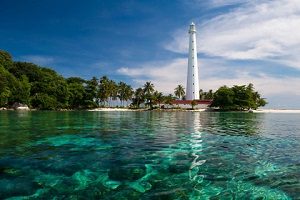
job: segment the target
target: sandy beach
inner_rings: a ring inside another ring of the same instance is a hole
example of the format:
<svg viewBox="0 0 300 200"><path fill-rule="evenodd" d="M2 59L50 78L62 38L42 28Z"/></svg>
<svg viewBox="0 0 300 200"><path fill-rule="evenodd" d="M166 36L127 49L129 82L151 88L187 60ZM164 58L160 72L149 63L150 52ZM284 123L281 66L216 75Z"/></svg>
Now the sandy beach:
<svg viewBox="0 0 300 200"><path fill-rule="evenodd" d="M134 110L126 108L97 108L88 110L89 111L134 111Z"/></svg>
<svg viewBox="0 0 300 200"><path fill-rule="evenodd" d="M292 109L259 109L257 110L253 110L253 113L299 113L300 115L300 110ZM130 111L128 112L136 111L149 111L146 109L137 109L119 108L95 108L97 109L92 109L87 111L103 111L107 112L124 111ZM197 112L211 112L211 110L203 109L188 110L174 109L167 109L163 110L159 109L154 110L152 111L164 111L168 112L173 111L180 111Z"/></svg>
<svg viewBox="0 0 300 200"><path fill-rule="evenodd" d="M253 113L300 113L300 110L296 110L295 108L295 110L291 109L259 109L257 110L253 110Z"/></svg>
<svg viewBox="0 0 300 200"><path fill-rule="evenodd" d="M98 108L94 109L87 110L89 111L103 111L107 112L122 111L131 111L129 112L136 111L161 111L166 112L179 111L196 112L204 112L209 110L205 109L196 109L192 110L180 109L156 109L152 110L144 109L136 109L120 108Z"/></svg>

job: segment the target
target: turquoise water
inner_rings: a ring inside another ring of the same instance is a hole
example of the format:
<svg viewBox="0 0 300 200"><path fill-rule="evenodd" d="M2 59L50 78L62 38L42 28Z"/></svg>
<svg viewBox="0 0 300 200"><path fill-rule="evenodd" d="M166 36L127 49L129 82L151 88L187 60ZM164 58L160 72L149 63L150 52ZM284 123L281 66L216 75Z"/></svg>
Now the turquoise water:
<svg viewBox="0 0 300 200"><path fill-rule="evenodd" d="M0 115L0 199L137 199L299 199L300 195L300 114L218 113L180 112L27 112L2 111Z"/></svg>

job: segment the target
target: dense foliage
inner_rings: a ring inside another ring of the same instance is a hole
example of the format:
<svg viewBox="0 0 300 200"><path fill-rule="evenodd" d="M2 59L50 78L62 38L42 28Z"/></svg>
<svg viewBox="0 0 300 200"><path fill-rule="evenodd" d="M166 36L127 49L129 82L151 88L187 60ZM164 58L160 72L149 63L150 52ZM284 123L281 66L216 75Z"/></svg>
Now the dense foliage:
<svg viewBox="0 0 300 200"><path fill-rule="evenodd" d="M4 51L0 51L0 107L10 107L16 102L28 105L33 108L50 110L57 109L68 108L91 107L95 107L94 99L96 96L90 96L94 94L91 90L94 78L90 81L86 81L79 78L72 78L66 79L49 68L44 68L31 63L21 62L14 62L9 54Z"/></svg>
<svg viewBox="0 0 300 200"><path fill-rule="evenodd" d="M14 62L9 53L0 50L0 107L11 107L15 103L25 104L32 108L48 110L67 109L78 109L95 108L101 106L128 106L129 102L132 108L138 108L142 105L151 109L161 107L161 104L168 105L172 105L175 98L180 99L185 99L185 90L182 85L178 85L174 90L175 97L171 94L164 96L161 92L157 91L152 82L146 82L143 86L135 90L129 85L122 81L118 83L110 79L106 76L103 76L98 79L94 77L90 80L86 80L76 77L64 78L52 69L42 67L32 63L22 62ZM260 106L263 106L267 103L262 99L258 93L253 90L253 84L246 86L235 86L231 88L224 86L218 89L214 94L211 89L207 92L199 91L201 100L208 99L213 99L212 106L220 108L224 110L234 110L255 109ZM116 100L119 103L115 104ZM196 106L193 103L192 107Z"/></svg>
<svg viewBox="0 0 300 200"><path fill-rule="evenodd" d="M117 83L105 76L98 79L94 77L90 80L86 80L76 77L64 78L53 70L36 65L32 63L22 62L14 62L10 54L7 52L0 50L0 107L11 107L15 102L25 104L32 108L48 110L65 109L78 109L93 108L101 106L111 106L114 101L118 102L117 106L126 106L130 101L133 108L139 108L142 103L150 108L162 103L171 104L174 97L171 95L166 96L154 89L154 85L150 82L146 82L143 88L138 88L134 91L132 87L124 82Z"/></svg>
<svg viewBox="0 0 300 200"><path fill-rule="evenodd" d="M262 98L258 92L254 90L253 84L250 83L247 87L246 85L238 86L236 85L230 88L226 86L223 86L218 89L213 95L213 101L211 105L211 107L218 107L222 110L242 110L257 109L258 107L265 106L267 102Z"/></svg>

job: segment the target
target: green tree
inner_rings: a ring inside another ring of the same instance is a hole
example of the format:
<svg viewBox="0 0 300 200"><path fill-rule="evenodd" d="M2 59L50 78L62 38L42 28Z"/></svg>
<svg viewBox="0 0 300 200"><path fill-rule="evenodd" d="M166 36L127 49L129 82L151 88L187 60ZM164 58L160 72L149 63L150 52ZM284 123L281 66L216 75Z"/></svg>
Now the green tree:
<svg viewBox="0 0 300 200"><path fill-rule="evenodd" d="M67 84L73 83L84 84L87 82L83 79L78 77L70 77L66 79Z"/></svg>
<svg viewBox="0 0 300 200"><path fill-rule="evenodd" d="M131 86L130 85L126 85L125 92L124 100L127 101L132 99L134 92Z"/></svg>
<svg viewBox="0 0 300 200"><path fill-rule="evenodd" d="M11 96L11 92L8 87L1 87L0 85L0 107L7 106L9 97Z"/></svg>
<svg viewBox="0 0 300 200"><path fill-rule="evenodd" d="M214 91L210 89L205 96L205 99L208 100L213 99L214 93L212 92Z"/></svg>
<svg viewBox="0 0 300 200"><path fill-rule="evenodd" d="M13 61L11 56L8 52L1 50L0 51L0 65L4 67L6 69L10 69L13 65Z"/></svg>
<svg viewBox="0 0 300 200"><path fill-rule="evenodd" d="M144 93L146 101L146 105L150 107L150 109L153 109L153 99L154 85L150 82L146 82L144 85Z"/></svg>
<svg viewBox="0 0 300 200"><path fill-rule="evenodd" d="M235 108L235 110L243 110L247 108L249 109L251 106L251 91L247 90L245 85L239 86L236 85L231 88L234 94L233 104Z"/></svg>
<svg viewBox="0 0 300 200"><path fill-rule="evenodd" d="M140 106L140 104L144 103L145 100L144 91L142 88L137 88L135 91L133 96L135 96L132 99L132 105L137 108L141 107Z"/></svg>
<svg viewBox="0 0 300 200"><path fill-rule="evenodd" d="M69 81L68 85L69 99L68 103L70 108L81 108L86 106L84 99L85 95L85 89L81 81Z"/></svg>
<svg viewBox="0 0 300 200"><path fill-rule="evenodd" d="M164 97L162 93L162 92L155 91L152 96L153 96L152 99L153 100L153 104L158 104L159 106L160 107L161 107L161 103L163 103L164 99Z"/></svg>
<svg viewBox="0 0 300 200"><path fill-rule="evenodd" d="M42 68L32 63L22 62L14 62L13 66L9 69L9 73L10 72L17 78L21 78L22 75L26 75L28 78L30 83L37 82L42 82L45 75L42 70Z"/></svg>
<svg viewBox="0 0 300 200"><path fill-rule="evenodd" d="M107 76L104 76L100 78L99 83L99 88L97 97L99 98L100 102L104 104L104 106L106 101L107 103L110 95L109 84L109 80Z"/></svg>
<svg viewBox="0 0 300 200"><path fill-rule="evenodd" d="M185 94L185 90L183 86L182 85L178 85L174 90L174 92L175 96L179 98L180 99L181 97L182 99Z"/></svg>
<svg viewBox="0 0 300 200"><path fill-rule="evenodd" d="M85 95L84 99L86 107L90 108L94 108L98 106L99 101L97 97L98 89L98 81L96 77L93 77L92 79L86 82L85 91Z"/></svg>
<svg viewBox="0 0 300 200"><path fill-rule="evenodd" d="M166 96L165 97L164 103L169 105L173 105L173 100L174 102L175 98L172 94L170 94Z"/></svg>
<svg viewBox="0 0 300 200"><path fill-rule="evenodd" d="M22 77L22 80L24 84L24 87L17 78L3 67L3 66L0 65L0 95L2 98L1 102L2 106L10 106L14 103L16 102L23 103L27 103L27 91L30 90L30 87L26 81L26 77Z"/></svg>
<svg viewBox="0 0 300 200"><path fill-rule="evenodd" d="M255 91L254 90L253 84L250 83L247 87L246 85L238 86L236 85L231 88L226 87L228 86L223 86L221 87L215 92L213 101L211 105L211 107L218 107L222 110L242 110L257 109L258 107L266 105L267 102L262 98L261 98L259 93Z"/></svg>
<svg viewBox="0 0 300 200"><path fill-rule="evenodd" d="M222 86L215 92L213 101L211 105L211 107L218 107L223 110L229 110L233 108L234 93L231 88L229 88L226 86Z"/></svg>
<svg viewBox="0 0 300 200"><path fill-rule="evenodd" d="M22 82L20 87L17 83L15 86L22 90L26 93L29 87L25 82L29 82L30 88L30 99L34 101L31 102L36 102L37 97L45 96L45 95L49 96L49 102L57 102L56 108L63 108L67 107L68 103L68 92L67 83L65 79L54 71L54 70L37 66L37 65L31 63L21 62L15 62L9 70L12 74ZM23 101L20 95L13 95L15 101ZM42 103L38 103L40 109L47 109L45 108L41 108L42 105L47 105ZM25 76L29 79L27 80L21 77ZM48 106L49 108L54 106ZM54 101L51 100L54 99Z"/></svg>
<svg viewBox="0 0 300 200"><path fill-rule="evenodd" d="M200 100L210 100L214 98L214 94L213 90L210 89L208 92L204 92L201 88L199 91L199 96Z"/></svg>
<svg viewBox="0 0 300 200"><path fill-rule="evenodd" d="M16 87L17 87L18 92L14 95L14 101L17 102L22 103L28 105L29 105L30 101L30 94L31 86L29 82L28 77L26 75L22 75L19 81L19 82Z"/></svg>
<svg viewBox="0 0 300 200"><path fill-rule="evenodd" d="M124 106L123 102L127 99L127 93L128 87L127 89L128 85L127 84L123 82L119 82L118 87L118 95L120 102L121 100L121 105Z"/></svg>
<svg viewBox="0 0 300 200"><path fill-rule="evenodd" d="M144 91L145 95L151 95L154 91L154 85L150 82L146 82L144 85Z"/></svg>
<svg viewBox="0 0 300 200"><path fill-rule="evenodd" d="M200 100L203 100L204 99L203 90L201 88L199 91L199 96Z"/></svg>
<svg viewBox="0 0 300 200"><path fill-rule="evenodd" d="M198 105L197 104L197 101L196 100L192 100L190 104L191 104L192 108L192 110L194 110L194 106Z"/></svg>
<svg viewBox="0 0 300 200"><path fill-rule="evenodd" d="M256 109L259 107L262 107L266 105L267 103L265 99L260 97L262 96L256 91L254 91L253 83L252 85L251 83L247 86L247 90L250 90L252 95L250 96L252 97L251 102L251 108Z"/></svg>
<svg viewBox="0 0 300 200"><path fill-rule="evenodd" d="M0 107L7 106L9 99L12 95L11 87L11 83L9 81L10 78L8 77L11 76L13 76L0 64ZM13 77L11 77L12 80Z"/></svg>
<svg viewBox="0 0 300 200"><path fill-rule="evenodd" d="M259 98L261 99L258 99L256 103L257 103L256 106L255 110L256 109L259 107L262 107L266 105L267 103L267 101L263 98Z"/></svg>
<svg viewBox="0 0 300 200"><path fill-rule="evenodd" d="M49 95L44 93L37 93L36 95L32 97L31 102L32 106L38 109L43 110L55 110L57 109L59 104L54 96Z"/></svg>
<svg viewBox="0 0 300 200"><path fill-rule="evenodd" d="M112 100L117 100L118 98L118 85L115 81L111 80L109 80L108 85L108 89L110 103Z"/></svg>

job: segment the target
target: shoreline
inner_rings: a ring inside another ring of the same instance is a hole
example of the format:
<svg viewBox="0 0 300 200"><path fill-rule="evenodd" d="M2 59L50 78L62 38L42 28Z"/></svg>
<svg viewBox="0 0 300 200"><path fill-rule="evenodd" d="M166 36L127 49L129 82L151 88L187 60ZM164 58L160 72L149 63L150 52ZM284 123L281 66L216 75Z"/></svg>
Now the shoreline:
<svg viewBox="0 0 300 200"><path fill-rule="evenodd" d="M260 109L256 110L252 110L253 113L299 113L300 115L300 109Z"/></svg>
<svg viewBox="0 0 300 200"><path fill-rule="evenodd" d="M300 109L262 109L246 111L221 111L209 109L193 109L195 110L189 109L180 109L176 108L172 109L173 108L167 109L156 109L152 110L146 109L141 108L141 109L120 108L119 108L94 108L96 109L91 109L75 110L71 109L53 110L50 111L57 111L61 112L70 111L79 111L98 112L232 112L251 113L291 113L300 114ZM14 109L0 108L0 111L39 111L36 109Z"/></svg>
<svg viewBox="0 0 300 200"><path fill-rule="evenodd" d="M151 111L158 112L180 112L178 111L185 112L210 112L209 110L205 109L196 109L192 110L184 109L155 109L151 110L147 109L138 109L120 108L97 108L95 109L91 109L86 111L97 112L113 112L117 111L134 112L141 112L145 111L147 112Z"/></svg>

